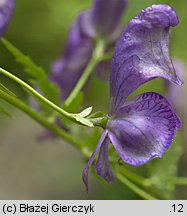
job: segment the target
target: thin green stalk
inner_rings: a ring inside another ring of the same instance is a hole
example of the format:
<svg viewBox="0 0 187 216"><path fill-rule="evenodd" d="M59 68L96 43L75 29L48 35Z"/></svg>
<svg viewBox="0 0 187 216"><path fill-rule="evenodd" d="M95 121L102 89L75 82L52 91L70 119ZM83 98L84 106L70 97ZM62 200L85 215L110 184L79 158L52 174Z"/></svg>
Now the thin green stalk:
<svg viewBox="0 0 187 216"><path fill-rule="evenodd" d="M13 80L23 87L29 92L33 95L39 100L46 104L59 113L72 121L78 124L85 125L91 127L92 127L95 125L91 122L94 121L93 119L92 121L87 119L83 116L81 116L82 111L80 114L75 114L69 113L64 110L43 96L39 93L33 88L22 80L17 77L9 72L1 68L0 69L0 73ZM103 120L101 119L102 122L99 124L102 125L103 124ZM98 127L99 123L97 120L97 125Z"/></svg>
<svg viewBox="0 0 187 216"><path fill-rule="evenodd" d="M83 125L90 126L88 127L92 127L95 125L85 118L80 116L79 114L75 114L69 113L64 110L56 105L52 102L40 94L34 89L29 85L22 80L17 77L9 72L1 68L0 69L0 73L4 75L13 80L23 87L29 92L32 94L39 100L46 104L59 113L69 119L76 123Z"/></svg>
<svg viewBox="0 0 187 216"><path fill-rule="evenodd" d="M79 149L82 149L83 145L82 147L81 141L77 141L79 140L73 138L72 135L69 134L56 126L50 122L45 119L42 115L38 113L34 110L25 104L21 101L16 98L17 97L12 96L5 92L0 89L0 98L1 98L10 104L13 105L28 115L40 124L52 132L56 135L62 138L66 141L73 145L75 147Z"/></svg>
<svg viewBox="0 0 187 216"><path fill-rule="evenodd" d="M72 101L78 94L81 90L90 76L94 69L97 64L101 61L104 56L105 43L104 42L99 40L97 43L92 55L91 59L89 63L83 73L73 90L68 97L64 103L67 106L69 106Z"/></svg>
<svg viewBox="0 0 187 216"><path fill-rule="evenodd" d="M69 118L72 115L70 114L56 105L40 94L34 89L29 85L22 80L17 77L4 69L0 68L0 73L13 80L19 84L31 93L37 98L41 101L48 105L55 110L64 116Z"/></svg>
<svg viewBox="0 0 187 216"><path fill-rule="evenodd" d="M158 199L154 197L143 190L135 185L135 184L130 181L125 177L121 174L117 172L116 171L116 175L115 173L116 178L124 184L133 191L137 194L143 198L147 200L156 200Z"/></svg>

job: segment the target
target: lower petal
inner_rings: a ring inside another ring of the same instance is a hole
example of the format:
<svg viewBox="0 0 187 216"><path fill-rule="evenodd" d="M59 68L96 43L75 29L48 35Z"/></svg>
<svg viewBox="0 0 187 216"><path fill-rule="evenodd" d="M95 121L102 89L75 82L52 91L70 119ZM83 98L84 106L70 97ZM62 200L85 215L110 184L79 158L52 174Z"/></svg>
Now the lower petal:
<svg viewBox="0 0 187 216"><path fill-rule="evenodd" d="M114 179L114 176L112 172L110 164L108 158L108 143L109 145L108 140L109 142L108 138L106 138L101 147L100 150L99 156L97 161L95 167L97 174L98 175L108 182L109 184L113 183Z"/></svg>
<svg viewBox="0 0 187 216"><path fill-rule="evenodd" d="M86 187L87 192L88 190L88 173L91 166L97 153L105 140L107 135L108 131L105 130L105 132L104 130L99 141L96 147L89 160L86 166L83 171L82 176L83 181Z"/></svg>
<svg viewBox="0 0 187 216"><path fill-rule="evenodd" d="M140 95L134 99L123 107L118 109L116 114L115 119L109 121L107 125L109 131L108 135L113 145L123 161L132 165L138 166L148 162L153 158L160 157L164 154L171 144L174 138L175 134L177 130L180 126L180 122L170 105L165 98L156 93L150 92Z"/></svg>

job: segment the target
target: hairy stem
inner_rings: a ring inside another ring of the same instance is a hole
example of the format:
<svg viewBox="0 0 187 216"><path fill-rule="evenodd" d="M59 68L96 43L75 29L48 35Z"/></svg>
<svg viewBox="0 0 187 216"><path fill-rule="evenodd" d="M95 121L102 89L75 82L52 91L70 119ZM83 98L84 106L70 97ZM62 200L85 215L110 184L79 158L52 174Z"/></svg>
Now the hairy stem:
<svg viewBox="0 0 187 216"><path fill-rule="evenodd" d="M43 96L39 93L33 88L25 82L9 72L1 68L0 69L0 73L13 80L19 84L19 85L23 87L29 92L36 97L36 98L44 103L49 106L56 111L67 118L77 123L80 122L74 117L77 117L78 114L72 114L67 112ZM85 120L86 122L86 119Z"/></svg>

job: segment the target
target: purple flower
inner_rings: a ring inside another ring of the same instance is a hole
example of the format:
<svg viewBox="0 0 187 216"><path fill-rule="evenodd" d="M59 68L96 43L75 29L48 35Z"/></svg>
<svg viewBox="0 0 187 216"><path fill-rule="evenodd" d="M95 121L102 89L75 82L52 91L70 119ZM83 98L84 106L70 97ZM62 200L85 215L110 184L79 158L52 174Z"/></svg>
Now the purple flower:
<svg viewBox="0 0 187 216"><path fill-rule="evenodd" d="M78 23L76 22L70 29L68 41L63 55L57 60L53 63L52 68L52 74L50 78L51 80L52 81L56 83L61 91L61 99L64 100L69 94L77 82L82 73L87 65L92 54L92 41L81 33Z"/></svg>
<svg viewBox="0 0 187 216"><path fill-rule="evenodd" d="M105 130L102 134L101 138L89 160L87 165L83 172L83 180L88 190L88 171L97 153L100 148L100 152L95 166L97 174L111 184L114 178L108 159L108 145L110 141L123 161L134 166L140 166L155 158L160 157L164 154L171 144L177 130L180 126L180 121L170 105L165 98L158 94L153 92L144 93L136 97L131 101L127 101L128 96L137 88L144 83L152 79L159 77L164 78L177 84L181 85L182 83L176 74L169 56L168 46L169 38L169 27L174 26L178 24L178 19L175 11L169 5L154 5L143 10L133 19L129 23L127 27L122 34L117 44L114 54L111 66L110 82L111 94L111 108Z"/></svg>
<svg viewBox="0 0 187 216"><path fill-rule="evenodd" d="M6 30L12 15L15 5L15 0L0 0L0 36L1 38L4 34Z"/></svg>
<svg viewBox="0 0 187 216"><path fill-rule="evenodd" d="M114 41L119 35L121 31L120 25L120 21L121 17L126 5L127 0L108 0L106 6L106 1L102 0L95 0L93 8L80 14L77 18L77 21L73 25L70 30L67 44L64 51L63 55L54 62L52 66L52 74L50 78L53 82L57 83L61 93L61 99L64 100L69 94L74 87L90 60L92 53L93 48L92 43L94 37L105 37L110 35L110 40Z"/></svg>
<svg viewBox="0 0 187 216"><path fill-rule="evenodd" d="M144 83L154 78L159 77L165 78L177 84L182 84L182 83L176 74L169 55L168 45L170 36L169 29L170 26L174 26L178 24L178 19L176 14L172 8L166 5L155 5L145 9L133 19L129 22L128 26L122 34L117 44L112 63L111 68L111 106L112 112L118 107L124 104L129 94L130 94L138 87ZM123 74L122 71L126 71Z"/></svg>
<svg viewBox="0 0 187 216"><path fill-rule="evenodd" d="M82 30L87 36L92 37L103 37L107 38L111 40L115 40L119 35L121 32L121 28L120 21L124 11L127 5L127 0L108 0L107 2L104 0L95 0L94 3L93 8L84 12L79 18L79 22Z"/></svg>

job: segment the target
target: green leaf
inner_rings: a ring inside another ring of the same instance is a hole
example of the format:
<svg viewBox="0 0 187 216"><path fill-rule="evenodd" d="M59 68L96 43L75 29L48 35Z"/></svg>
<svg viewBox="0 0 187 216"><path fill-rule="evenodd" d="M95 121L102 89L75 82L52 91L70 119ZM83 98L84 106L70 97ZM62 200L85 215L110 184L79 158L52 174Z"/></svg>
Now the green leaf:
<svg viewBox="0 0 187 216"><path fill-rule="evenodd" d="M165 199L170 199L174 197L175 187L173 183L173 178L174 180L177 176L178 170L178 162L181 155L181 144L180 146L181 140L181 134L178 134L175 138L174 142L163 157L163 158L154 160L148 164L148 171L155 185L155 189L156 193L163 195ZM164 194L162 193L164 190Z"/></svg>
<svg viewBox="0 0 187 216"><path fill-rule="evenodd" d="M87 119L83 117L82 117L78 114L72 114L70 118L73 120L73 118L76 122L81 124L82 125L90 127L94 127L93 123Z"/></svg>
<svg viewBox="0 0 187 216"><path fill-rule="evenodd" d="M80 113L79 112L80 117L88 117L86 116L90 115L90 113L91 113L93 108L91 107L89 107L87 108Z"/></svg>
<svg viewBox="0 0 187 216"><path fill-rule="evenodd" d="M77 119L78 121L79 122L86 126L90 127L94 127L93 123L88 120L88 119L78 117L80 118Z"/></svg>
<svg viewBox="0 0 187 216"><path fill-rule="evenodd" d="M47 98L53 102L53 103L58 104L58 90L57 86L49 81L47 75L43 69L43 68L36 65L34 63L29 57L25 55L13 45L10 42L3 38L2 41L2 42L9 52L14 56L16 61L21 64L24 68L24 70L28 75L32 77L32 78L30 81L31 84L34 85L40 89Z"/></svg>
<svg viewBox="0 0 187 216"><path fill-rule="evenodd" d="M85 126L92 127L94 127L93 123L88 119L84 117L87 117L92 111L92 107L88 107L90 108L87 108L81 112L77 114L70 114L70 119L73 119L77 122Z"/></svg>
<svg viewBox="0 0 187 216"><path fill-rule="evenodd" d="M107 114L105 114L101 111L97 111L99 112L94 113L88 117L88 119L95 118L103 117Z"/></svg>

